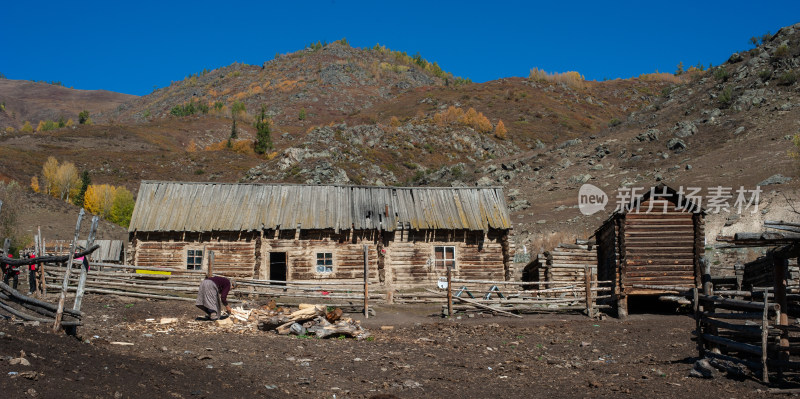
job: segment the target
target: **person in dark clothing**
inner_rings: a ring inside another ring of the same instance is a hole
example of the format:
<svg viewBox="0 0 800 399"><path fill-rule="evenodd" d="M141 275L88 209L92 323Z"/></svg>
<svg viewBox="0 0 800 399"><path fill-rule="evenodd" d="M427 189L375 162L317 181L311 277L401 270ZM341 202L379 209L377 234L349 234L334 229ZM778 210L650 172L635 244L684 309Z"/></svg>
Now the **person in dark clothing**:
<svg viewBox="0 0 800 399"><path fill-rule="evenodd" d="M197 307L205 312L210 320L217 320L220 316L220 303L224 306L227 312L231 314L231 308L227 301L227 297L231 289L236 288L236 283L234 280L219 276L214 276L203 280L200 285L196 305Z"/></svg>
<svg viewBox="0 0 800 399"><path fill-rule="evenodd" d="M16 289L18 285L19 266L5 264L4 278L3 282L8 285L10 280L13 279L13 283L12 288ZM8 258L12 258L13 254L8 253Z"/></svg>

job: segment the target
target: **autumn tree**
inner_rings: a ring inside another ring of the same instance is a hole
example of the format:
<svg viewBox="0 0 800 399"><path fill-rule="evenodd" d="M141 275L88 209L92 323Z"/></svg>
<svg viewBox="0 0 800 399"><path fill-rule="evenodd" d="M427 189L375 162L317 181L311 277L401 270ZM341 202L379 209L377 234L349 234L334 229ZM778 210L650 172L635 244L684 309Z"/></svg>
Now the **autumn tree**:
<svg viewBox="0 0 800 399"><path fill-rule="evenodd" d="M106 184L100 185L89 185L86 192L84 200L84 208L88 211L96 215L106 218L110 215L116 191L116 187Z"/></svg>
<svg viewBox="0 0 800 399"><path fill-rule="evenodd" d="M42 176L43 190L45 194L52 195L53 192L57 191L56 187L59 164L55 157L49 156L43 166L42 171Z"/></svg>
<svg viewBox="0 0 800 399"><path fill-rule="evenodd" d="M25 121L22 127L20 128L21 132L28 133L33 133L34 129L30 122L29 121Z"/></svg>
<svg viewBox="0 0 800 399"><path fill-rule="evenodd" d="M494 133L495 137L504 140L507 138L507 129L506 129L502 120L499 120L499 121L495 128Z"/></svg>
<svg viewBox="0 0 800 399"><path fill-rule="evenodd" d="M112 222L127 228L130 224L131 218L135 203L132 193L124 187L121 186L116 188L108 219Z"/></svg>
<svg viewBox="0 0 800 399"><path fill-rule="evenodd" d="M59 166L57 176L58 197L63 200L68 201L73 197L77 195L80 188L81 181L79 172L73 163L66 161Z"/></svg>
<svg viewBox="0 0 800 399"><path fill-rule="evenodd" d="M271 128L270 130L271 120L266 115L266 107L262 105L260 114L254 124L257 131L254 149L257 154L265 154L266 152L274 147L271 137Z"/></svg>
<svg viewBox="0 0 800 399"><path fill-rule="evenodd" d="M37 176L33 176L31 179L31 181L30 186L33 191L38 193L40 190L40 188L38 178Z"/></svg>
<svg viewBox="0 0 800 399"><path fill-rule="evenodd" d="M31 237L24 234L19 228L19 216L22 211L22 207L25 200L24 195L19 184L13 181L9 183L0 181L0 200L3 204L0 214L0 237L11 239L11 245L9 249L11 253L15 253L20 249L25 247L30 244Z"/></svg>

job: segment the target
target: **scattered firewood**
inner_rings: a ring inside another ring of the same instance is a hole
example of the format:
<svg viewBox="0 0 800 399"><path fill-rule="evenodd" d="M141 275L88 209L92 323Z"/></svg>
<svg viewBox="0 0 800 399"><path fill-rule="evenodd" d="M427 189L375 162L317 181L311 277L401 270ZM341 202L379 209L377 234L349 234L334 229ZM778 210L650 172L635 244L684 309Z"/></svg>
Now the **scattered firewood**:
<svg viewBox="0 0 800 399"><path fill-rule="evenodd" d="M319 305L308 305L304 307L302 303L301 305L300 310L294 312L289 315L289 319L296 322L302 322L313 319L318 316L323 316L326 314L325 310L326 310L325 306Z"/></svg>
<svg viewBox="0 0 800 399"><path fill-rule="evenodd" d="M335 322L340 319L343 313L343 312L340 308L336 308L330 312L326 312L325 318L330 322Z"/></svg>

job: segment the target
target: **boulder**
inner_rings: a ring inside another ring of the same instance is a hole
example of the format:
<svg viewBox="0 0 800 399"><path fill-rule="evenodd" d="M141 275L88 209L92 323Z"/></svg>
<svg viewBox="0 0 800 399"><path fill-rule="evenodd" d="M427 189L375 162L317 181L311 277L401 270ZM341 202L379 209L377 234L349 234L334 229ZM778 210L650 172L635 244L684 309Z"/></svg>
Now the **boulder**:
<svg viewBox="0 0 800 399"><path fill-rule="evenodd" d="M648 129L647 131L643 132L636 136L636 139L641 142L645 142L656 141L658 140L661 133L658 129Z"/></svg>
<svg viewBox="0 0 800 399"><path fill-rule="evenodd" d="M691 122L687 121L677 122L673 130L675 137L683 138L691 136L697 133L697 128L695 124Z"/></svg>
<svg viewBox="0 0 800 399"><path fill-rule="evenodd" d="M787 177L780 174L775 174L764 180L759 183L758 182L758 186L763 186L777 184L782 184L790 182L792 179L791 177Z"/></svg>
<svg viewBox="0 0 800 399"><path fill-rule="evenodd" d="M678 138L673 138L668 141L666 145L668 149L677 152L675 153L680 153L688 148L688 145L682 140Z"/></svg>

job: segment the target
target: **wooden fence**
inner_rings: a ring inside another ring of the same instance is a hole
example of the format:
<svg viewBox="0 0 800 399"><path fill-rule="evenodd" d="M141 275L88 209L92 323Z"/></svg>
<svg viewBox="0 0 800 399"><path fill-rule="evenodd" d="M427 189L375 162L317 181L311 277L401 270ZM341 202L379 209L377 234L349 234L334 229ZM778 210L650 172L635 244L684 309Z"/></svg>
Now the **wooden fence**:
<svg viewBox="0 0 800 399"><path fill-rule="evenodd" d="M800 300L800 295L787 295L787 305L782 309L772 288L760 288L751 292L729 291L728 294L752 299L746 300L722 296L726 292L719 292L714 295L699 294L696 288L693 293L693 301L698 349L700 356L728 361L744 365L759 376L763 382L769 383L771 372L777 373L779 379L783 380L787 373L800 372L800 359L795 355L800 355L800 326L790 322L790 316L798 317L797 304Z"/></svg>
<svg viewBox="0 0 800 399"><path fill-rule="evenodd" d="M452 279L449 273L445 290L446 302L447 315L452 316L454 311L488 310L508 315L512 311L519 313L531 313L576 311L585 311L588 316L594 317L600 308L610 308L610 306L599 302L610 301L613 281L597 281L591 268L585 267L583 281L549 281L527 282ZM436 294L432 289L427 291Z"/></svg>

